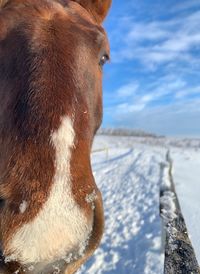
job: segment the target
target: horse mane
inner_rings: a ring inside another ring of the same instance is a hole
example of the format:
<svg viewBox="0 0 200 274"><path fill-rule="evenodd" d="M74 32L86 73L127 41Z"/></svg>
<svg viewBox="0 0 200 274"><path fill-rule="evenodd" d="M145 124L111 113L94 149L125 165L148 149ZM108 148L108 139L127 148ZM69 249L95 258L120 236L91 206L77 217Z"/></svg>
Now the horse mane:
<svg viewBox="0 0 200 274"><path fill-rule="evenodd" d="M4 7L9 1L10 0L0 0L0 9Z"/></svg>

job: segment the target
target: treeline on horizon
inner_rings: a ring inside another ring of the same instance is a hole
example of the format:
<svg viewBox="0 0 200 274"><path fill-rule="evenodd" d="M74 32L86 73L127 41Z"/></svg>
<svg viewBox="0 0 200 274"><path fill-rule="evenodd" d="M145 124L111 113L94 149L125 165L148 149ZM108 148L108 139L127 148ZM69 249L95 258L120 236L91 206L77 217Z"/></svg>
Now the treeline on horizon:
<svg viewBox="0 0 200 274"><path fill-rule="evenodd" d="M117 128L100 128L97 133L98 135L102 135L119 136L127 136L144 137L160 138L164 138L164 136L159 136L153 133L151 133L141 130L135 129Z"/></svg>

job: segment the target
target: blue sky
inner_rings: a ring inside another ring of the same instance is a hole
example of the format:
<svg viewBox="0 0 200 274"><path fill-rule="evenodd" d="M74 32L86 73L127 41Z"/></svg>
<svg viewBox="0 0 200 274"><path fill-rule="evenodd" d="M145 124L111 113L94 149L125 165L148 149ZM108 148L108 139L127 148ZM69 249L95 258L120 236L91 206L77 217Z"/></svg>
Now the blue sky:
<svg viewBox="0 0 200 274"><path fill-rule="evenodd" d="M111 46L111 63L105 66L104 73L104 116L103 127L124 127L142 129L159 134L179 136L200 136L200 0L175 1L169 0L164 1L158 0L151 1L147 0L113 0L113 5L109 15L104 25L108 33Z"/></svg>

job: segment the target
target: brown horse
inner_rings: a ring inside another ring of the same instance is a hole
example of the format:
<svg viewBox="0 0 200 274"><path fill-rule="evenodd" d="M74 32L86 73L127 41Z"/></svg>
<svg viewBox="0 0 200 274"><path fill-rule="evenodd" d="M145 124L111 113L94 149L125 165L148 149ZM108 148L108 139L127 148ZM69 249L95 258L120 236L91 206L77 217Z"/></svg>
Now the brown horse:
<svg viewBox="0 0 200 274"><path fill-rule="evenodd" d="M107 14L112 0L0 0L0 163L0 244L1 252L0 273L74 273L93 253L99 244L103 231L104 221L101 195L95 183L91 170L90 155L94 134L100 125L102 117L102 67L109 58L109 47L107 37L101 24Z"/></svg>

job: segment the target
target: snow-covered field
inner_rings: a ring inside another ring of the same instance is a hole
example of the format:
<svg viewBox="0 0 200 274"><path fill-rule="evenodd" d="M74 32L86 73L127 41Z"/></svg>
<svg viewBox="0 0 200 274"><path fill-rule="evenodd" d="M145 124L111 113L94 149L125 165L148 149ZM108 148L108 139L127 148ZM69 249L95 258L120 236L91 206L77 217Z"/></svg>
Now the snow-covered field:
<svg viewBox="0 0 200 274"><path fill-rule="evenodd" d="M79 272L79 274L99 274L104 273L115 274L162 274L164 263L164 251L162 239L162 222L159 213L159 200L160 188L162 184L161 165L166 164L166 156L168 149L174 164L173 173L178 195L180 199L181 207L188 226L190 235L200 262L200 241L198 238L198 224L200 224L200 199L197 198L200 191L199 171L200 165L200 140L195 140L191 141L185 140L125 137L97 136L94 143L92 160L93 164L93 169L97 184L102 191L104 203L106 224L105 231L101 246L90 260Z"/></svg>

